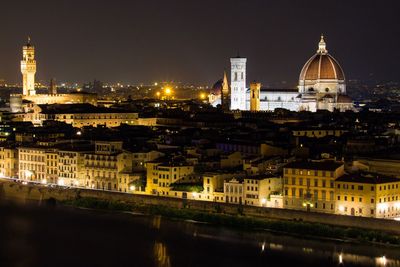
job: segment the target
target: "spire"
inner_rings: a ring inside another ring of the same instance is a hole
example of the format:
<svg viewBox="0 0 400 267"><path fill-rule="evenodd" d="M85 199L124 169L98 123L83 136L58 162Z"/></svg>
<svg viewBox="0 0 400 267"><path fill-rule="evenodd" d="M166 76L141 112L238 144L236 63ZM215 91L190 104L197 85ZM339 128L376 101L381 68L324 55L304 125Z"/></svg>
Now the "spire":
<svg viewBox="0 0 400 267"><path fill-rule="evenodd" d="M224 69L224 75L223 79L222 90L228 91L227 90L229 89L228 85L229 86L226 72Z"/></svg>
<svg viewBox="0 0 400 267"><path fill-rule="evenodd" d="M321 34L321 40L320 40L318 48L317 53L322 54L327 54L328 52L326 48L326 43L325 43L323 34Z"/></svg>
<svg viewBox="0 0 400 267"><path fill-rule="evenodd" d="M26 47L27 45L28 47L31 46L31 40L30 36L28 36L27 41Z"/></svg>

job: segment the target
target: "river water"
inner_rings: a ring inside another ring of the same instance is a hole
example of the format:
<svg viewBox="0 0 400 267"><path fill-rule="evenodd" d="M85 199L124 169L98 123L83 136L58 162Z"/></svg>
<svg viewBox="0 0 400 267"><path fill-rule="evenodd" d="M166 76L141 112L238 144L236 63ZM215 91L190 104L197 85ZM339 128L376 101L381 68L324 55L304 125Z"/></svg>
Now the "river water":
<svg viewBox="0 0 400 267"><path fill-rule="evenodd" d="M137 214L106 212L60 207L48 208L30 206L0 205L0 266L16 266L20 267L43 266L153 266L157 267L178 266L294 266L400 266L400 248L394 248L327 241L312 240L276 234L260 231L246 232L194 222L169 220L158 216L146 216Z"/></svg>

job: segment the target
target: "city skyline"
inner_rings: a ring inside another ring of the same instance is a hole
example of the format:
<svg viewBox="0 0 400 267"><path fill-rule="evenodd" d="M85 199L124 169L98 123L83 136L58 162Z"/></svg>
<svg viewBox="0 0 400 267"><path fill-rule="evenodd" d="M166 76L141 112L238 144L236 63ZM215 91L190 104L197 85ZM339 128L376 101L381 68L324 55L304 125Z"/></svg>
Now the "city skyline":
<svg viewBox="0 0 400 267"><path fill-rule="evenodd" d="M267 87L271 83L286 81L286 87L296 86L301 66L316 50L315 44L322 32L326 36L329 52L334 53L346 71L348 79L396 80L398 71L396 60L400 55L396 48L399 43L398 19L395 15L398 8L394 1L387 1L385 5L369 1L360 7L357 0L347 3L340 2L333 6L310 1L305 5L282 3L264 3L260 1L243 2L237 1L230 4L226 1L198 4L173 1L175 5L167 3L125 3L121 1L108 6L102 1L96 1L96 12L90 12L95 2L89 1L76 5L60 0L57 5L44 1L40 3L25 3L26 9L20 10L17 4L7 3L3 24L8 26L3 33L4 41L0 43L0 76L13 84L21 79L18 65L20 58L20 48L26 41L27 35L31 36L33 44L37 47L38 71L37 76L38 80L46 81L53 77L60 81L72 81L83 82L97 79L112 82L136 83L169 80L198 84L211 85L222 77L223 71L229 67L229 58L237 54L248 58L248 81L257 80ZM12 20L9 16L18 11L19 20ZM385 49L381 48L383 41Z"/></svg>

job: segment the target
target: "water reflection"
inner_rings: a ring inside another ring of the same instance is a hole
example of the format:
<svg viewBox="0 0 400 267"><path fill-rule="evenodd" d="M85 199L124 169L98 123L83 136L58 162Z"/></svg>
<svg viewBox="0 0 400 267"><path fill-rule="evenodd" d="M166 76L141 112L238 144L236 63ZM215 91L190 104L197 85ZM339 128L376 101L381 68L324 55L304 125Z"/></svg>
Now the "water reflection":
<svg viewBox="0 0 400 267"><path fill-rule="evenodd" d="M155 263L157 267L170 267L171 265L170 257L168 254L167 246L164 243L156 241L154 245L154 255Z"/></svg>
<svg viewBox="0 0 400 267"><path fill-rule="evenodd" d="M140 216L133 214L108 213L84 210L70 210L56 209L46 210L35 208L0 207L0 266L34 267L39 266L128 266L134 260L136 266L178 267L185 266L227 266L231 267L242 266L268 266L325 267L348 266L400 267L400 249L396 248L321 240L306 239L261 231L246 232L204 224L165 219L160 216ZM75 253L82 250L88 253ZM24 257L20 257L22 250ZM94 258L93 255L102 255Z"/></svg>

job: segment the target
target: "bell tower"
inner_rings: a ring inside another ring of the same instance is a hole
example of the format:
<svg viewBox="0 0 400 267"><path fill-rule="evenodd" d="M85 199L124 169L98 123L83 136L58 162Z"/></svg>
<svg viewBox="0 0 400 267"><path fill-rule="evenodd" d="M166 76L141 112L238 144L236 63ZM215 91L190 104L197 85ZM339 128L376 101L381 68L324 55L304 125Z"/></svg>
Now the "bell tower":
<svg viewBox="0 0 400 267"><path fill-rule="evenodd" d="M231 110L235 110L237 109L242 110L246 110L246 63L247 59L239 56L230 59L231 63Z"/></svg>
<svg viewBox="0 0 400 267"><path fill-rule="evenodd" d="M21 71L23 78L23 95L30 96L30 95L34 95L36 94L35 87L35 76L36 70L35 51L34 46L30 44L30 39L28 36L28 40L27 45L23 46L23 58L21 61Z"/></svg>
<svg viewBox="0 0 400 267"><path fill-rule="evenodd" d="M251 83L250 84L250 111L260 111L260 95L261 83L255 82L255 81Z"/></svg>

